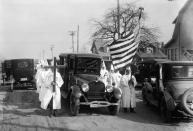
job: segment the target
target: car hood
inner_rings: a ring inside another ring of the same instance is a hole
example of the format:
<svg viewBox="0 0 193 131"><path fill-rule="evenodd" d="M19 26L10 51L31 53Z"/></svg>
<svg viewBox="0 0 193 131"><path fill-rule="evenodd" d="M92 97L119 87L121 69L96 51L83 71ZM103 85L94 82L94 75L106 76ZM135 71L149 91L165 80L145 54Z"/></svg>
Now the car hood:
<svg viewBox="0 0 193 131"><path fill-rule="evenodd" d="M83 74L77 74L79 75L75 75L76 79L78 79L84 82L88 83L92 81L98 80L99 76L97 75Z"/></svg>
<svg viewBox="0 0 193 131"><path fill-rule="evenodd" d="M166 86L167 90L168 90L173 94L171 95L175 98L173 99L180 100L185 91L190 88L193 88L193 80L186 81L182 80L178 80L180 81L171 81L167 82L167 88Z"/></svg>

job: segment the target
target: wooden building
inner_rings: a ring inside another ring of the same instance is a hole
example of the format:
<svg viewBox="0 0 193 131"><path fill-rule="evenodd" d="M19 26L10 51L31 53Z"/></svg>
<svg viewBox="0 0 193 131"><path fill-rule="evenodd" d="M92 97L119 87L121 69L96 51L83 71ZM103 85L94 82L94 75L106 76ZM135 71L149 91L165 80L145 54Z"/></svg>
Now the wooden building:
<svg viewBox="0 0 193 131"><path fill-rule="evenodd" d="M165 54L169 57L167 58L175 61L176 60L187 60L192 61L193 59L193 21L193 0L188 0L179 12L178 16L176 18L173 22L174 25L175 23L175 26L172 38L171 39L165 46Z"/></svg>

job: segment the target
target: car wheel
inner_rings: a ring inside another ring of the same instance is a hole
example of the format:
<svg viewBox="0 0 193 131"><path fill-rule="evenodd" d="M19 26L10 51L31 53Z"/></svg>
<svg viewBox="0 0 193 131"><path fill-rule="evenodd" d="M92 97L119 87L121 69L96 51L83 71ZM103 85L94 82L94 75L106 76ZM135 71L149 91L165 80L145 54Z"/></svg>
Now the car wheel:
<svg viewBox="0 0 193 131"><path fill-rule="evenodd" d="M193 115L193 88L191 88L186 91L185 92L182 97L182 105L185 110L186 111L190 114Z"/></svg>
<svg viewBox="0 0 193 131"><path fill-rule="evenodd" d="M120 106L118 105L111 105L113 106L109 106L108 108L111 115L117 115L119 112Z"/></svg>
<svg viewBox="0 0 193 131"><path fill-rule="evenodd" d="M161 117L164 122L170 122L172 117L171 114L171 113L167 108L167 106L164 98L162 98L161 101L160 105L160 109Z"/></svg>
<svg viewBox="0 0 193 131"><path fill-rule="evenodd" d="M80 100L76 98L71 94L70 97L70 110L72 115L74 116L78 115L79 112Z"/></svg>

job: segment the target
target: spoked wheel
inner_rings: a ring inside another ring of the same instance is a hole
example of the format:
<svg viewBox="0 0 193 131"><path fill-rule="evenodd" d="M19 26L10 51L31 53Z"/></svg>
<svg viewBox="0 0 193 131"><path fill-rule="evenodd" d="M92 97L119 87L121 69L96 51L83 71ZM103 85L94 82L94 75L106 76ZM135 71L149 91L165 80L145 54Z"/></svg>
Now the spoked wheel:
<svg viewBox="0 0 193 131"><path fill-rule="evenodd" d="M172 115L170 111L168 109L165 101L163 97L160 104L160 109L161 117L164 122L170 122L172 117Z"/></svg>
<svg viewBox="0 0 193 131"><path fill-rule="evenodd" d="M72 115L74 116L78 115L79 112L80 100L76 98L71 94L70 97L70 110Z"/></svg>
<svg viewBox="0 0 193 131"><path fill-rule="evenodd" d="M182 105L186 112L192 115L193 115L193 88L191 88L187 90L182 97Z"/></svg>

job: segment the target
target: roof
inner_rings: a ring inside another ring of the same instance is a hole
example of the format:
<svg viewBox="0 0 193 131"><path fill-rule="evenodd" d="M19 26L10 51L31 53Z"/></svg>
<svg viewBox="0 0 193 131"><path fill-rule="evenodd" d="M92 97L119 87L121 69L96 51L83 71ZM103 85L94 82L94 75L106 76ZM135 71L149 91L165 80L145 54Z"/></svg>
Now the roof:
<svg viewBox="0 0 193 131"><path fill-rule="evenodd" d="M179 29L180 23L182 19L184 14L187 9L191 4L191 2L193 2L192 0L188 0L184 5L179 12L177 17L176 17L172 23L175 24L174 32L173 33L172 38L168 41L164 47L167 47L172 43L177 40L178 36L179 33L177 32L181 31Z"/></svg>
<svg viewBox="0 0 193 131"><path fill-rule="evenodd" d="M193 67L193 61L173 61L166 59L148 59L150 60L146 60L138 63L157 63L164 64L177 65L192 65Z"/></svg>
<svg viewBox="0 0 193 131"><path fill-rule="evenodd" d="M98 40L94 40L91 48L92 51L92 48L96 47L97 50L100 50L98 49L104 46L105 46L105 40L103 39L96 39Z"/></svg>
<svg viewBox="0 0 193 131"><path fill-rule="evenodd" d="M102 57L98 54L88 53L61 53L59 56L59 57L63 56L72 55L76 55L78 57L91 57L100 58Z"/></svg>
<svg viewBox="0 0 193 131"><path fill-rule="evenodd" d="M171 64L180 65L184 64L182 65L193 65L193 61L166 61L164 62L160 62L162 63Z"/></svg>
<svg viewBox="0 0 193 131"><path fill-rule="evenodd" d="M150 58L152 59L148 59L140 62L138 63L163 63L171 61L167 59L162 59Z"/></svg>
<svg viewBox="0 0 193 131"><path fill-rule="evenodd" d="M148 58L160 58L158 59L163 58L167 58L167 56L163 53L161 51L157 51L153 53L146 53L140 52L136 53L143 59Z"/></svg>

